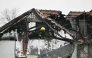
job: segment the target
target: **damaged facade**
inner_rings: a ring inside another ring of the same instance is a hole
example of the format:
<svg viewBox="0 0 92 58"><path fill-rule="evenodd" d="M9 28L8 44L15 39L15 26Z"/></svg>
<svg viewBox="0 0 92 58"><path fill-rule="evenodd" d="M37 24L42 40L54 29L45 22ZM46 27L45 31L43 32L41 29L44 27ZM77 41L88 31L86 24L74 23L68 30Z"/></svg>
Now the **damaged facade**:
<svg viewBox="0 0 92 58"><path fill-rule="evenodd" d="M91 18L92 20L92 11L87 12L83 11L85 12L70 11L68 15L65 17L64 17L65 15L61 13L63 12L56 10L43 10L39 9L41 10L35 9L34 8L30 10L17 17L11 21L4 25L0 28L0 32L1 40L4 40L6 37L2 37L4 34L9 33L13 30L13 31L17 31L18 39L19 41L23 40L23 50L22 54L26 55L27 49L28 39L38 39L38 36L40 31L39 31L41 27L45 27L46 29L45 35L45 39L50 40L54 38L55 39L57 39L69 42L71 43L69 44L70 46L64 49L68 49L71 45L73 48L72 51L70 47L70 50L63 54L64 53L60 53L63 55L60 56L59 54L60 57L69 58L67 57L72 58L79 58L85 57L84 58L86 57L89 58L87 57L92 58L89 56L92 55L89 47L92 47L88 45L88 44L92 45L91 44L92 39L91 41L92 34L91 31L92 27L91 20L92 22ZM80 47L81 45L85 45L82 47L85 48L87 46L89 48L87 55L88 56L83 56L82 54L84 53L81 51L79 51L81 48ZM57 32L61 30L62 30L66 33L67 33L72 37L74 38L72 39L71 39L64 37ZM29 23L32 23L30 22L35 22L36 24L36 26L29 28ZM81 44L76 45L78 46L72 46L76 44L75 43L75 42L78 43L83 43ZM45 58L47 56L44 54L43 54L38 57L42 57L44 55ZM11 38L15 39L12 37L11 37L7 36L7 38L9 37L9 39L13 39ZM49 54L52 54L53 52L52 50L52 52L47 53ZM78 57L77 56L74 56L74 53L77 55L79 55ZM58 37L54 34L56 34L60 37ZM65 53L67 56L64 57ZM30 30L34 28L35 28L34 30ZM76 53L75 52L75 50L78 51ZM54 58L54 56L50 56L53 58ZM80 48L80 49L78 50L76 50L77 49L79 48ZM58 51L54 51L55 54L55 52L56 52ZM61 52L63 51L64 52L62 49ZM90 55L89 55L88 53L90 53ZM80 53L80 55L79 54L77 53ZM63 46L62 48L64 48ZM69 53L70 52L72 53Z"/></svg>

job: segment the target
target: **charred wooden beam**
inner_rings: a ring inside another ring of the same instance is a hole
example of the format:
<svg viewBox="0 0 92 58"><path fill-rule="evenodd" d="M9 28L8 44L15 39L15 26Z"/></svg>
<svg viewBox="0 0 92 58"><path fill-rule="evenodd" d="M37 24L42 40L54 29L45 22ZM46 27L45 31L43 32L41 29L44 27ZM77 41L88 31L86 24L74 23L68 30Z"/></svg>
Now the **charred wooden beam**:
<svg viewBox="0 0 92 58"><path fill-rule="evenodd" d="M40 12L36 11L38 10L32 9L32 11L38 18L40 20L43 22L53 31L64 40L67 41L68 41L68 39L64 39L59 33L54 30L56 29L54 29L44 20L49 18L45 18L41 16ZM58 26L69 33L70 35L69 31L68 31L62 26L58 24L57 26ZM57 24L54 20L53 22ZM72 34L71 34L72 36L74 35ZM69 40L69 42L70 42L70 41Z"/></svg>
<svg viewBox="0 0 92 58"><path fill-rule="evenodd" d="M30 28L29 29L29 30L34 28L38 26L34 26Z"/></svg>
<svg viewBox="0 0 92 58"><path fill-rule="evenodd" d="M59 40L67 41L71 43L76 42L78 41L71 39L67 38L63 38L55 37L56 36L52 37Z"/></svg>
<svg viewBox="0 0 92 58"><path fill-rule="evenodd" d="M33 11L30 10L26 12L12 20L8 23L4 25L0 28L0 32L1 32L7 28L9 28L15 23L19 20L21 19L27 15L28 15Z"/></svg>
<svg viewBox="0 0 92 58"><path fill-rule="evenodd" d="M19 32L19 39L23 39L23 52L22 52L25 56L27 52L27 50L28 38L28 31L29 27L27 26L29 26L27 20L25 20L21 28L23 28L22 31ZM25 24L24 25L24 23L25 23Z"/></svg>

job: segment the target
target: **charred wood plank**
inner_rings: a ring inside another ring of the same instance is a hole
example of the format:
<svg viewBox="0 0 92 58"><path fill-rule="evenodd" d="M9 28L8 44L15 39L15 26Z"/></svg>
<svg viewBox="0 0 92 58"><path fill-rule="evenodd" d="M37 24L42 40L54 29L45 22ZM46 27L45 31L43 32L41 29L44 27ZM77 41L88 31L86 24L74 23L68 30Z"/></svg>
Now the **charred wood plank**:
<svg viewBox="0 0 92 58"><path fill-rule="evenodd" d="M40 12L36 11L38 10L32 9L32 11L37 17L37 18L43 22L53 31L65 41L72 42L74 42L72 40L68 41L70 40L66 38L65 40L57 31L56 33L56 30L51 27L51 26L44 20L49 18L43 18L45 17L41 16ZM54 24L55 22L57 26L58 26L69 33L70 35L69 31L68 31L62 26L58 24L54 21ZM71 34L72 36L74 35L72 34ZM51 18L50 20L52 20Z"/></svg>
<svg viewBox="0 0 92 58"><path fill-rule="evenodd" d="M9 27L9 28L15 23L27 15L28 15L33 11L30 10L26 12L12 20L8 23L7 23L0 28L0 32L1 32L7 28Z"/></svg>

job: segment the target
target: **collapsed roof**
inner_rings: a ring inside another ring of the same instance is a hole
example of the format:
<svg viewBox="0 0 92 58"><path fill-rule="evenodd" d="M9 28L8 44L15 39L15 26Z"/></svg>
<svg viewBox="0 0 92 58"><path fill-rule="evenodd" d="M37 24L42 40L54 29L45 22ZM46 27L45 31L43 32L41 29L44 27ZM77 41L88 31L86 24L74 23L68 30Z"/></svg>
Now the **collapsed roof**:
<svg viewBox="0 0 92 58"><path fill-rule="evenodd" d="M17 29L18 33L20 33L25 31L26 34L26 31L28 28L27 24L28 22L27 22L27 17L32 13L37 17L37 19L38 19L47 25L50 29L61 37L61 40L68 41L70 42L73 41L71 39L63 39L62 35L59 34L58 32L55 31L55 29L51 27L51 25L48 24L51 23L54 24L54 26L57 26L59 29L61 29L67 32L67 33L70 34L71 36L73 36L73 34L71 34L67 29L60 25L63 25L62 23L61 24L57 23L57 22L60 22L60 20L62 21L62 17L65 23L65 18L63 17L64 15L63 16L61 11L56 11L56 10L38 10L38 9L35 9L34 8L22 14L22 15L19 16L2 26L0 29L0 33L6 33L6 32L10 32L11 30L14 30ZM48 23L48 21L51 21ZM59 37L58 39L60 39ZM53 15L55 15L53 16ZM57 19L55 20L55 19ZM56 21L58 21L56 22Z"/></svg>

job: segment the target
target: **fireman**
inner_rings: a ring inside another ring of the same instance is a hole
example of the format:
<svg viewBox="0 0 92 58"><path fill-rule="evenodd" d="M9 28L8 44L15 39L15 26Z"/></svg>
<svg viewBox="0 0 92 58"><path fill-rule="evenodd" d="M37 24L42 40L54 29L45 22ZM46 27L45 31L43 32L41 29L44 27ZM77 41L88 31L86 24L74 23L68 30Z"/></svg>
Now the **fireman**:
<svg viewBox="0 0 92 58"><path fill-rule="evenodd" d="M40 30L40 32L38 36L39 39L44 39L45 29L46 31L45 27L41 27Z"/></svg>

